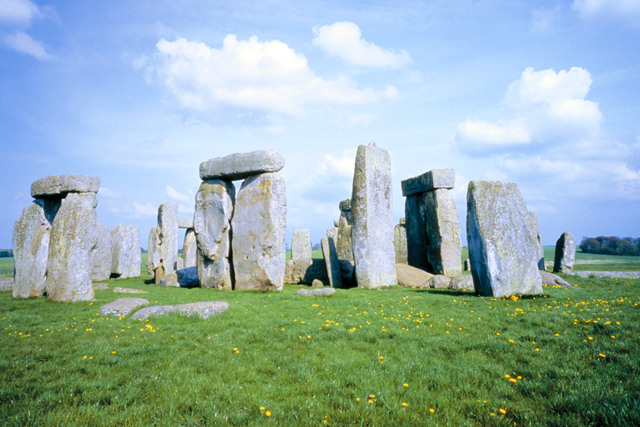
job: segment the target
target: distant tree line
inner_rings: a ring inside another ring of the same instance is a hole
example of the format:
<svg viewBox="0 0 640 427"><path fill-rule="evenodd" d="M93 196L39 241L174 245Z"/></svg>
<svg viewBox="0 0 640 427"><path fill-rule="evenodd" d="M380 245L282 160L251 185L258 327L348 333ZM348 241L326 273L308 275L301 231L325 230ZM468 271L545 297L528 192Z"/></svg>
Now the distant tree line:
<svg viewBox="0 0 640 427"><path fill-rule="evenodd" d="M583 253L587 253L612 255L640 256L640 238L635 238L629 237L621 238L613 236L609 237L600 236L594 238L590 237L584 238L579 246Z"/></svg>
<svg viewBox="0 0 640 427"><path fill-rule="evenodd" d="M0 258L7 257L13 257L13 251L10 249L6 249L8 250L0 250Z"/></svg>

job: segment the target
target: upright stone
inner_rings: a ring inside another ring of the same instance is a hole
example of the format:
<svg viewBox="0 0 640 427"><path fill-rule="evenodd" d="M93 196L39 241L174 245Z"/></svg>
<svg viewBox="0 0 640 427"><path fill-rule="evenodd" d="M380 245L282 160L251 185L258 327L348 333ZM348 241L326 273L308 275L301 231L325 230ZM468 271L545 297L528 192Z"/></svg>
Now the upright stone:
<svg viewBox="0 0 640 427"><path fill-rule="evenodd" d="M485 181L471 181L468 188L467 203L467 234L472 275L476 292L485 296L502 297L517 294L542 294L542 286L536 258L537 243L529 228L526 205L516 184Z"/></svg>
<svg viewBox="0 0 640 427"><path fill-rule="evenodd" d="M197 265L197 241L195 232L194 228L187 228L183 245L183 249L182 256L184 264L184 268L193 267Z"/></svg>
<svg viewBox="0 0 640 427"><path fill-rule="evenodd" d="M157 248L160 258L160 264L164 270L164 274L170 273L176 270L177 266L178 250L178 205L172 202L168 202L160 205L158 213L158 227L160 234L160 243Z"/></svg>
<svg viewBox="0 0 640 427"><path fill-rule="evenodd" d="M447 189L436 189L423 193L423 198L425 209L426 232L429 243L427 257L433 273L450 277L455 277L462 274L461 265L461 253L462 249L458 216L454 202Z"/></svg>
<svg viewBox="0 0 640 427"><path fill-rule="evenodd" d="M14 278L13 297L20 297L24 298L42 296L46 285L47 260L49 252L51 225L47 219L43 207L36 203L33 203L24 209L22 215L15 223L13 233Z"/></svg>
<svg viewBox="0 0 640 427"><path fill-rule="evenodd" d="M243 183L236 200L235 211L232 221L233 237L232 253L235 276L235 289L258 289L281 290L283 286L286 257L286 203L285 182L278 173L265 173L260 175L248 177Z"/></svg>
<svg viewBox="0 0 640 427"><path fill-rule="evenodd" d="M327 229L326 236L326 237L331 238L335 241L333 242L337 242L339 230L339 228L335 227Z"/></svg>
<svg viewBox="0 0 640 427"><path fill-rule="evenodd" d="M235 188L232 183L220 180L205 180L201 185L196 196L194 222L194 229L196 237L198 250L197 263L197 271L200 284L203 288L211 288L229 291L233 289L233 281L231 265L229 259L231 242L230 227L231 219L234 213Z"/></svg>
<svg viewBox="0 0 640 427"><path fill-rule="evenodd" d="M395 260L396 264L408 264L407 249L407 237L406 228L404 224L397 224L394 229L394 240Z"/></svg>
<svg viewBox="0 0 640 427"><path fill-rule="evenodd" d="M368 288L375 288L397 284L393 238L392 187L389 155L385 150L377 148L373 142L366 146L359 146L356 157L353 185L351 218L352 216L352 239L357 281L359 287Z"/></svg>
<svg viewBox="0 0 640 427"><path fill-rule="evenodd" d="M68 193L56 215L52 226L47 267L47 284L46 289L48 298L56 301L71 302L92 300L94 296L91 279L91 253L97 245L96 226L97 222L96 213L97 200L95 193Z"/></svg>
<svg viewBox="0 0 640 427"><path fill-rule="evenodd" d="M104 281L109 279L111 275L112 263L111 232L108 225L104 223L98 223L96 228L97 238L97 246L92 254L92 260L91 277L92 281Z"/></svg>
<svg viewBox="0 0 640 427"><path fill-rule="evenodd" d="M237 153L229 155L225 157L211 159L200 164L200 177L203 180L220 179L227 181L245 179L258 174L280 171L284 167L285 159L281 154L273 150L259 150L248 153Z"/></svg>
<svg viewBox="0 0 640 427"><path fill-rule="evenodd" d="M308 259L312 258L312 252L310 238L310 231L307 229L299 229L293 231L292 243L291 250L291 259Z"/></svg>
<svg viewBox="0 0 640 427"><path fill-rule="evenodd" d="M544 251L541 240L540 231L540 226L538 217L535 212L528 212L528 217L529 221L530 229L532 233L535 237L538 245L538 250L536 254L538 269L542 271L546 271L544 255Z"/></svg>
<svg viewBox="0 0 640 427"><path fill-rule="evenodd" d="M160 244L160 231L158 227L152 227L149 234L149 239L147 255L147 274L154 277L156 269L161 268L159 248Z"/></svg>
<svg viewBox="0 0 640 427"><path fill-rule="evenodd" d="M407 196L405 202L405 224L407 239L407 260L409 265L427 271L433 271L428 260L428 249L429 244L425 220L426 210L423 199L422 194L413 195Z"/></svg>
<svg viewBox="0 0 640 427"><path fill-rule="evenodd" d="M554 272L558 272L567 273L572 271L575 260L575 240L573 235L569 232L564 232L557 241L555 251Z"/></svg>
<svg viewBox="0 0 640 427"><path fill-rule="evenodd" d="M349 217L345 216L341 216L338 222L338 234L336 242L336 248L339 259L344 260L350 261L354 261L352 239L352 227L349 222L350 220L350 210L349 213Z"/></svg>
<svg viewBox="0 0 640 427"><path fill-rule="evenodd" d="M140 277L141 252L139 241L139 231L137 226L133 225L115 225L111 233L112 253L111 273L117 277L121 278Z"/></svg>
<svg viewBox="0 0 640 427"><path fill-rule="evenodd" d="M333 238L325 237L321 239L321 244L329 281L329 285L334 288L342 288L342 276L339 262Z"/></svg>

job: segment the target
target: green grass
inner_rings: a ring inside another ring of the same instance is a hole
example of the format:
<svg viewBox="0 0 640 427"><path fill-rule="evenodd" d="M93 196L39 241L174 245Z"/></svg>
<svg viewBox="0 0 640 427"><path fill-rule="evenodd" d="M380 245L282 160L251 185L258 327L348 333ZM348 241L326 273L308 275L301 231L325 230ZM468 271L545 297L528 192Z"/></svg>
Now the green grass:
<svg viewBox="0 0 640 427"><path fill-rule="evenodd" d="M281 293L168 288L144 284L145 277L109 281L110 286L134 287L150 293L141 295L156 305L216 300L229 301L231 309L207 320L174 315L151 319L148 323L98 315L99 306L126 295L98 290L95 302L60 304L43 299L13 299L10 293L0 293L0 383L0 418L6 426L71 425L119 426L180 425L383 426L397 425L526 426L627 426L640 424L640 366L636 357L640 352L640 281L624 279L585 279L566 277L583 291L546 287L544 296L495 300L460 291L398 288L369 291L360 289L340 290L331 297L307 298L293 295L301 286L286 285Z"/></svg>
<svg viewBox="0 0 640 427"><path fill-rule="evenodd" d="M573 270L576 271L640 271L640 256L630 256L608 255L582 253L579 247L576 252L575 262ZM548 271L552 271L555 255L555 247L544 247L545 258L545 262Z"/></svg>
<svg viewBox="0 0 640 427"><path fill-rule="evenodd" d="M14 262L13 257L1 257L0 260L0 276L13 276L13 264Z"/></svg>

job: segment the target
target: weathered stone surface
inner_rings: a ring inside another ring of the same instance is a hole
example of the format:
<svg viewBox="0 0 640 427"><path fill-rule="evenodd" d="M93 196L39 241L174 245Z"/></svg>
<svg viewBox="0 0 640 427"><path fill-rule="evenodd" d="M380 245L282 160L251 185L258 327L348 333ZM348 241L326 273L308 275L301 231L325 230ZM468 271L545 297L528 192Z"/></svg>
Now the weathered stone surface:
<svg viewBox="0 0 640 427"><path fill-rule="evenodd" d="M108 285L105 283L100 283L98 284L92 285L94 292L97 291L103 291L108 290L110 289Z"/></svg>
<svg viewBox="0 0 640 427"><path fill-rule="evenodd" d="M328 283L319 279L314 279L312 282L311 286L315 288L320 287L324 287L328 285Z"/></svg>
<svg viewBox="0 0 640 427"><path fill-rule="evenodd" d="M113 290L114 293L118 293L135 294L145 294L150 292L148 292L131 288L115 287Z"/></svg>
<svg viewBox="0 0 640 427"><path fill-rule="evenodd" d="M45 211L39 204L33 203L24 209L21 216L14 225L13 232L14 278L13 296L24 298L42 296L45 290L47 265L51 229L51 225L45 215Z"/></svg>
<svg viewBox="0 0 640 427"><path fill-rule="evenodd" d="M397 278L398 284L404 287L427 287L427 283L433 276L432 274L418 268L414 267L404 264L396 264L396 268Z"/></svg>
<svg viewBox="0 0 640 427"><path fill-rule="evenodd" d="M310 297L319 296L327 296L331 295L335 293L335 289L334 288L326 287L328 288L308 289L302 289L296 292L294 295L297 295Z"/></svg>
<svg viewBox="0 0 640 427"><path fill-rule="evenodd" d="M38 180L32 183L31 188L31 196L35 198L57 196L62 197L64 194L72 192L77 193L85 193L89 192L94 193L98 192L100 185L100 178L84 175L63 175L61 176L49 176Z"/></svg>
<svg viewBox="0 0 640 427"><path fill-rule="evenodd" d="M305 259L312 258L312 253L310 237L310 231L307 229L299 229L293 231L292 243L291 250L291 259Z"/></svg>
<svg viewBox="0 0 640 427"><path fill-rule="evenodd" d="M164 270L165 274L175 271L177 267L178 249L178 205L172 202L167 202L160 205L158 212L158 221L159 243L157 247L157 251L159 255L159 261Z"/></svg>
<svg viewBox="0 0 640 427"><path fill-rule="evenodd" d="M350 261L354 261L352 239L352 227L346 217L341 216L338 223L338 235L336 241L336 248L339 259L344 260Z"/></svg>
<svg viewBox="0 0 640 427"><path fill-rule="evenodd" d="M369 288L375 288L397 284L393 243L392 187L389 155L385 150L377 148L373 142L366 146L359 146L356 157L352 198L352 241L358 287Z"/></svg>
<svg viewBox="0 0 640 427"><path fill-rule="evenodd" d="M464 262L464 271L469 271L471 270L471 266L470 259L466 258Z"/></svg>
<svg viewBox="0 0 640 427"><path fill-rule="evenodd" d="M178 226L179 228L188 229L193 229L194 227L193 218L186 218L188 219L183 218L179 218L178 221Z"/></svg>
<svg viewBox="0 0 640 427"><path fill-rule="evenodd" d="M196 195L194 225L198 249L197 268L200 285L204 288L213 288L223 290L232 290L233 284L231 265L229 260L231 240L230 231L230 222L234 211L235 189L232 183L219 180L207 180L202 183Z"/></svg>
<svg viewBox="0 0 640 427"><path fill-rule="evenodd" d="M201 286L200 285L198 277L197 266L192 266L194 267L190 267L178 270L167 275L163 276L158 285L166 287L177 287L188 288Z"/></svg>
<svg viewBox="0 0 640 427"><path fill-rule="evenodd" d="M425 221L426 211L422 195L417 195L407 196L405 202L405 225L407 237L407 258L408 264L414 267L425 270L433 271L428 260L428 240Z"/></svg>
<svg viewBox="0 0 640 427"><path fill-rule="evenodd" d="M156 269L161 268L160 255L158 248L160 244L160 231L157 226L150 229L149 240L147 254L147 274L154 277Z"/></svg>
<svg viewBox="0 0 640 427"><path fill-rule="evenodd" d="M184 268L184 260L180 257L177 258L176 267L176 271Z"/></svg>
<svg viewBox="0 0 640 427"><path fill-rule="evenodd" d="M452 169L442 169L440 170L433 170L425 173L417 177L410 178L406 180L401 181L403 196L409 196L439 189L450 189L454 188L455 176L455 171Z"/></svg>
<svg viewBox="0 0 640 427"><path fill-rule="evenodd" d="M104 316L111 315L120 317L121 316L126 316L134 310L142 306L148 305L149 301L145 299L141 298L121 298L110 303L106 304L101 307L99 311L100 315Z"/></svg>
<svg viewBox="0 0 640 427"><path fill-rule="evenodd" d="M41 199L35 199L34 202L43 208L45 216L51 225L53 221L62 203L62 198L43 198Z"/></svg>
<svg viewBox="0 0 640 427"><path fill-rule="evenodd" d="M342 200L339 204L339 208L341 211L342 212L350 212L352 209L352 205L350 197L349 199Z"/></svg>
<svg viewBox="0 0 640 427"><path fill-rule="evenodd" d="M177 312L187 316L196 315L205 320L215 314L221 313L229 308L229 303L221 301L212 301L210 302L200 302L170 306L156 306L144 308L136 312L131 318L134 320L139 320L143 321L152 316L158 316Z"/></svg>
<svg viewBox="0 0 640 427"><path fill-rule="evenodd" d="M0 292L12 292L14 287L14 278L12 277L0 277Z"/></svg>
<svg viewBox="0 0 640 427"><path fill-rule="evenodd" d="M468 188L467 203L467 235L472 272L475 289L478 294L497 298L517 294L542 294L541 280L535 255L537 251L537 243L529 228L526 205L516 184L485 181L471 181Z"/></svg>
<svg viewBox="0 0 640 427"><path fill-rule="evenodd" d="M435 275L427 281L427 287L430 288L441 289L445 289L449 288L451 282L451 278L447 276L443 275Z"/></svg>
<svg viewBox="0 0 640 427"><path fill-rule="evenodd" d="M406 226L406 219L405 217L401 217L399 220L399 225Z"/></svg>
<svg viewBox="0 0 640 427"><path fill-rule="evenodd" d="M109 279L111 275L112 263L111 232L108 225L104 223L98 223L96 227L97 245L92 254L91 281L104 281Z"/></svg>
<svg viewBox="0 0 640 427"><path fill-rule="evenodd" d="M290 260L286 261L284 283L291 284L311 284L315 278L323 281L328 280L326 265L324 259L299 259L297 260Z"/></svg>
<svg viewBox="0 0 640 427"><path fill-rule="evenodd" d="M197 254L198 254L196 233L194 228L189 228L186 230L182 253L183 264L183 268L187 268L192 267L197 265Z"/></svg>
<svg viewBox="0 0 640 427"><path fill-rule="evenodd" d="M577 288L564 280L558 276L548 272L544 271L540 271L540 273L543 285L552 286L559 286L569 288Z"/></svg>
<svg viewBox="0 0 640 427"><path fill-rule="evenodd" d="M407 235L405 226L400 224L395 226L394 231L394 244L395 260L396 264L408 264L407 247Z"/></svg>
<svg viewBox="0 0 640 427"><path fill-rule="evenodd" d="M426 231L428 242L428 250L427 255L429 264L433 273L445 275L449 277L455 277L461 274L461 253L462 249L458 216L455 205L448 191L444 189L436 189L422 194L425 208L425 215Z"/></svg>
<svg viewBox="0 0 640 427"><path fill-rule="evenodd" d="M141 255L141 251L139 241L139 231L137 226L133 225L115 225L111 233L112 260L111 269L112 274L117 277L121 278L140 277Z"/></svg>
<svg viewBox="0 0 640 427"><path fill-rule="evenodd" d="M456 277L452 278L449 286L450 289L463 290L475 290L473 281L473 277L470 275L461 275Z"/></svg>
<svg viewBox="0 0 640 427"><path fill-rule="evenodd" d="M337 242L339 232L339 228L338 227L335 227L327 229L326 237L331 238L335 241L333 242Z"/></svg>
<svg viewBox="0 0 640 427"><path fill-rule="evenodd" d="M579 271L577 272L573 272L567 273L567 275L576 276L584 278L604 278L608 277L615 278L621 278L640 279L640 272L626 271Z"/></svg>
<svg viewBox="0 0 640 427"><path fill-rule="evenodd" d="M528 212L528 218L530 229L532 233L536 239L538 246L538 250L536 256L537 261L538 269L543 271L546 270L545 263L544 255L544 251L541 240L539 220L537 214L534 212Z"/></svg>
<svg viewBox="0 0 640 427"><path fill-rule="evenodd" d="M284 282L286 255L286 205L285 182L278 173L265 173L260 175L247 178L239 191L232 220L233 238L232 252L235 275L235 289L256 289L281 290Z"/></svg>
<svg viewBox="0 0 640 427"><path fill-rule="evenodd" d="M575 260L575 240L573 235L569 232L564 232L558 240L556 244L554 266L553 272L558 272L567 273L572 271Z"/></svg>
<svg viewBox="0 0 640 427"><path fill-rule="evenodd" d="M91 253L97 245L96 227L97 221L96 211L97 201L95 193L68 193L55 217L52 225L47 266L47 281L46 290L48 298L56 301L71 302L92 300L94 296L91 279Z"/></svg>
<svg viewBox="0 0 640 427"><path fill-rule="evenodd" d="M327 272L329 286L336 288L342 288L342 276L339 262L333 238L325 237L321 239L321 244L322 250Z"/></svg>
<svg viewBox="0 0 640 427"><path fill-rule="evenodd" d="M247 153L237 153L219 158L214 158L200 164L200 178L203 180L218 179L222 179L226 181L241 180L258 174L279 172L284 166L285 162L284 157L276 151L272 150L260 150Z"/></svg>

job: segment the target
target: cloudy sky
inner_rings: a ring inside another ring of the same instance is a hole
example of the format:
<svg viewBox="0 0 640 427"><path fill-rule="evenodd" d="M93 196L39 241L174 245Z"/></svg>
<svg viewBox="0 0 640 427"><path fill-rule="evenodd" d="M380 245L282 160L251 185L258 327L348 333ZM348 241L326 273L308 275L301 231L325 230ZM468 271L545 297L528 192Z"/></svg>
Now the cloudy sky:
<svg viewBox="0 0 640 427"><path fill-rule="evenodd" d="M576 237L601 235L640 236L640 19L640 0L548 0L304 1L96 1L0 0L0 178L0 248L10 248L13 224L30 201L30 182L48 175L86 174L100 177L98 219L112 226L123 223L139 225L142 246L147 247L149 229L155 225L158 205L169 200L179 204L181 217L192 217L200 163L211 158L261 149L276 149L284 155L288 205L288 241L295 228L310 228L312 241L318 242L339 215L338 202L350 196L356 146L374 141L391 154L395 221L405 214L399 181L433 169L455 168L457 185L452 192L465 236L467 184L472 180L498 180L518 183L529 209L539 213L543 243L551 246L563 231L571 231Z"/></svg>

